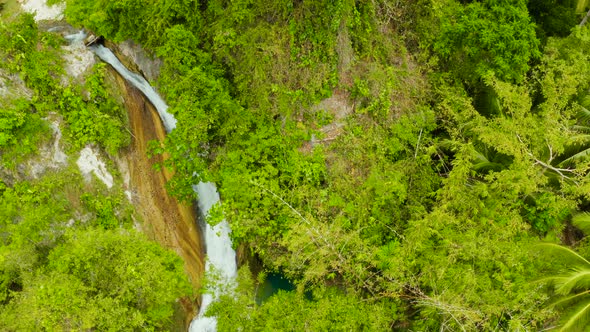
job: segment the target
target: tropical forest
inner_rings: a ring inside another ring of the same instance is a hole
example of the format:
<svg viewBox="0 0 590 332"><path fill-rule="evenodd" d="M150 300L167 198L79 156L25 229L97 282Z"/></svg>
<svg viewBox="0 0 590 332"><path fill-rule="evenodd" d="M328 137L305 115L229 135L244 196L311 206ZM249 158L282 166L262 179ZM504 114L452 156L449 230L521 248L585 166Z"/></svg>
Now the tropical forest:
<svg viewBox="0 0 590 332"><path fill-rule="evenodd" d="M590 331L590 41L590 0L0 0L0 331L188 331L193 332L270 331Z"/></svg>

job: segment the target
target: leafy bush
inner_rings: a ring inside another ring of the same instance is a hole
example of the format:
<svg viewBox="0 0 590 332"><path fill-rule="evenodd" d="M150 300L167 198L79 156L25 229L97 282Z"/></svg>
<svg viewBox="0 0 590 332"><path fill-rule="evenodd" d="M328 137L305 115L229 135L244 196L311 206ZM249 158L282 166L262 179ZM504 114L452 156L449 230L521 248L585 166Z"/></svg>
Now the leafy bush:
<svg viewBox="0 0 590 332"><path fill-rule="evenodd" d="M64 243L50 252L47 265L25 281L22 291L15 294L13 299L4 307L0 314L0 328L11 330L59 330L82 329L113 330L165 330L172 318L175 300L179 297L190 294L190 284L186 278L180 258L173 253L162 248L133 231L117 231L87 230L71 232Z"/></svg>
<svg viewBox="0 0 590 332"><path fill-rule="evenodd" d="M9 103L13 104L0 111L0 157L5 167L13 168L20 162L37 151L37 146L42 139L48 135L50 131L46 123L34 109L28 100L20 99Z"/></svg>
<svg viewBox="0 0 590 332"><path fill-rule="evenodd" d="M68 125L67 131L77 148L89 143L97 143L114 155L120 147L128 145L130 138L125 128L126 115L109 93L105 83L106 64L97 64L87 79L85 88L89 96L88 100L83 97L83 90L77 86L71 85L63 88L60 82L60 77L63 73L61 59L58 53L61 39L55 34L39 31L33 17L28 14L22 14L10 25L0 26L0 56L6 60L4 66L12 72L20 75L34 94L30 103L31 111L36 111L42 116L51 111L61 112ZM39 116L23 117L24 102L20 101L17 105L18 110L5 114L2 126L4 131L24 126L26 120L31 118L31 126L38 129ZM9 137L0 138L0 146L2 141L8 141Z"/></svg>
<svg viewBox="0 0 590 332"><path fill-rule="evenodd" d="M127 121L124 111L107 92L104 81L106 70L106 65L101 63L96 65L86 81L86 89L89 95L88 100L84 100L82 90L75 86L69 86L62 89L59 101L59 108L68 125L67 132L78 148L90 143L97 143L112 154L116 154L118 149L129 144L130 136L125 128Z"/></svg>
<svg viewBox="0 0 590 332"><path fill-rule="evenodd" d="M80 198L85 207L94 215L93 222L97 227L107 230L110 229L116 229L122 226L129 226L131 222L129 211L126 211L122 195L112 195L104 197L100 195L85 193Z"/></svg>
<svg viewBox="0 0 590 332"><path fill-rule="evenodd" d="M503 80L520 82L530 67L529 62L540 57L539 44L535 31L535 25L531 22L526 6L526 1L520 0L512 0L508 1L492 0L476 1L463 5L453 0L434 1L441 5L440 30L439 34L434 43L434 51L444 60L447 67L456 72L459 77L473 83L490 71L494 72L497 77Z"/></svg>

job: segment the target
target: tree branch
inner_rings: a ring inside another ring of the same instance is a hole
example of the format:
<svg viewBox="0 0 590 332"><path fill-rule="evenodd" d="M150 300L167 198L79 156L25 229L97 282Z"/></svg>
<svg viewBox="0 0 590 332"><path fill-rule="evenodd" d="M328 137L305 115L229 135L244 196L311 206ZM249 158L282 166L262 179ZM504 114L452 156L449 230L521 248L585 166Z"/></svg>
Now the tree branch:
<svg viewBox="0 0 590 332"><path fill-rule="evenodd" d="M423 128L421 128L420 131L418 139L416 144L414 156L414 159L416 159L418 151L418 149L421 138L423 130Z"/></svg>
<svg viewBox="0 0 590 332"><path fill-rule="evenodd" d="M572 181L577 185L578 183L570 177L564 174L563 172L575 173L574 172L574 170L565 168L558 168L551 165L540 160L533 155L526 147L526 145L522 140L518 134L516 134L516 136L520 143L523 144L525 152L535 161L535 163L555 172L560 175L563 179L566 179ZM551 146L548 144L550 150L550 154L551 154L549 162L551 162L553 158L553 154Z"/></svg>
<svg viewBox="0 0 590 332"><path fill-rule="evenodd" d="M589 10L579 25L580 27L585 25L585 24L590 16L590 10Z"/></svg>
<svg viewBox="0 0 590 332"><path fill-rule="evenodd" d="M546 139L546 142L549 150L550 156L548 162L549 165L553 160L554 159L552 147Z"/></svg>

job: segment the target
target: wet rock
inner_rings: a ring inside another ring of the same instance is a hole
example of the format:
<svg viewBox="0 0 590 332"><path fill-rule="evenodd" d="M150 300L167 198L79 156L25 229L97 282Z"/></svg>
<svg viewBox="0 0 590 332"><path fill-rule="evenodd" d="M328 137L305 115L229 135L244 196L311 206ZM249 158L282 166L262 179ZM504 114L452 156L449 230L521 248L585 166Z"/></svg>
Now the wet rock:
<svg viewBox="0 0 590 332"><path fill-rule="evenodd" d="M84 45L87 47L91 46L95 44L104 42L104 38L101 36L97 36L93 34L89 34L84 41Z"/></svg>
<svg viewBox="0 0 590 332"><path fill-rule="evenodd" d="M128 112L130 129L133 138L131 145L122 151L116 161L120 171L124 177L124 188L131 193L131 198L143 222L142 229L148 236L164 246L178 253L184 261L185 269L189 276L195 290L199 289L205 268L204 251L201 232L196 223L196 213L194 205L181 202L167 193L166 184L173 174L165 168L155 169L153 163L164 163L164 156L159 155L148 158L148 142L155 140L162 141L166 133L158 113L140 91L135 88L116 73L112 68L108 70L114 76L116 83L124 98L124 105ZM185 331L198 310L200 296L180 299L180 304L184 311ZM106 42L107 46L112 45Z"/></svg>
<svg viewBox="0 0 590 332"><path fill-rule="evenodd" d="M125 41L118 44L118 50L120 54L127 58L136 65L139 70L148 81L152 81L156 80L159 75L162 64L162 60L151 56L140 46L142 45L137 44L132 41Z"/></svg>

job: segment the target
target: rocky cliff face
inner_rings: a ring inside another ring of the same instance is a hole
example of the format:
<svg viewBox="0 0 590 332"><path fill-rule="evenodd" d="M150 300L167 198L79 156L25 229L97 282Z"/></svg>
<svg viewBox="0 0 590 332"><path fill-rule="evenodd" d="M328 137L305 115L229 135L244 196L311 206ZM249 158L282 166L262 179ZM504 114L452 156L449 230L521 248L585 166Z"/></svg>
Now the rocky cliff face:
<svg viewBox="0 0 590 332"><path fill-rule="evenodd" d="M162 141L165 136L165 131L157 112L141 93L122 78L113 70L111 70L123 98L125 106L128 112L130 129L132 134L132 144L122 152L118 159L119 168L128 170L129 178L129 190L132 202L143 221L142 227L145 233L163 245L177 252L184 260L185 268L195 289L199 289L204 271L204 251L202 243L200 230L196 223L195 207L191 204L182 203L167 193L165 186L166 182L171 178L172 174L164 168L156 171L154 164L162 162L165 156L156 156L148 158L148 142L152 140ZM187 326L197 309L198 299L183 299L182 304L187 314L186 319Z"/></svg>

